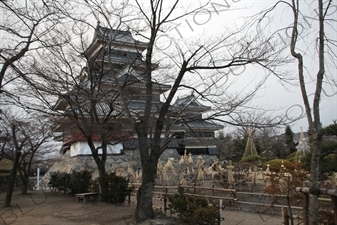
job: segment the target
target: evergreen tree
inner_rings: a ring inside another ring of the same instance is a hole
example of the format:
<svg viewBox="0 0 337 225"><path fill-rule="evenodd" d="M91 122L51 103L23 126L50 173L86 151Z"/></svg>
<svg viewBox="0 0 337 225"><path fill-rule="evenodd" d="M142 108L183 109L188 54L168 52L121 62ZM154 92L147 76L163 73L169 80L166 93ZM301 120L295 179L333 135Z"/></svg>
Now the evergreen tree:
<svg viewBox="0 0 337 225"><path fill-rule="evenodd" d="M247 144L248 135L245 135L243 138L237 137L233 139L233 149L232 154L226 159L228 160L232 160L234 162L239 162L242 157L242 156L244 153L246 142Z"/></svg>
<svg viewBox="0 0 337 225"><path fill-rule="evenodd" d="M296 152L296 147L297 143L294 140L294 134L290 126L287 126L285 130L284 136L285 138L285 142L288 154L290 154L294 152Z"/></svg>
<svg viewBox="0 0 337 225"><path fill-rule="evenodd" d="M337 124L335 120L334 123L329 125L326 127L322 128L322 132L326 137L327 138L323 138L323 140L321 148L320 161L320 179L323 180L328 179L328 177L332 175L333 171L337 171L337 142L334 140L329 138L329 137L337 135Z"/></svg>
<svg viewBox="0 0 337 225"><path fill-rule="evenodd" d="M332 122L334 123L332 124L331 124L326 127L322 128L322 134L325 135L329 135L334 136L332 135L337 135L337 122L336 120Z"/></svg>

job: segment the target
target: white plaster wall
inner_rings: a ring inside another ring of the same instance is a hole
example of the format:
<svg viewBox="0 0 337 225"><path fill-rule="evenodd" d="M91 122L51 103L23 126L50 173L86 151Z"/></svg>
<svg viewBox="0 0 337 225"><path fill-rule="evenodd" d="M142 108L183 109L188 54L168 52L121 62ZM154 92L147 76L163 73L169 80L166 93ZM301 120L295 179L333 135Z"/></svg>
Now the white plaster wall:
<svg viewBox="0 0 337 225"><path fill-rule="evenodd" d="M90 148L87 143L88 142L81 141L83 142L77 142L73 143L70 147L70 156L83 155L90 155L92 154ZM108 145L107 154L119 154L123 148L123 145L120 143L113 145ZM102 143L98 142L94 142L95 147L99 146ZM102 152L101 148L99 151L99 154L103 153Z"/></svg>
<svg viewBox="0 0 337 225"><path fill-rule="evenodd" d="M71 143L70 150L70 156L74 156L79 154L79 150L78 150L80 147L80 142L76 142L72 144Z"/></svg>

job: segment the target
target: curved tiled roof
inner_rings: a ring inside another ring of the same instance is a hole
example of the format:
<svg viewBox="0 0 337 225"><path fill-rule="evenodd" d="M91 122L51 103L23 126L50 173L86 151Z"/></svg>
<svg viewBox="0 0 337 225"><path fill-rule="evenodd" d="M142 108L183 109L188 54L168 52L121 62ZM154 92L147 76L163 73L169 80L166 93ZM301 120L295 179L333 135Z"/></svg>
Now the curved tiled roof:
<svg viewBox="0 0 337 225"><path fill-rule="evenodd" d="M147 46L147 43L138 41L134 39L130 31L124 31L112 29L104 27L98 25L96 28L95 32L95 36L100 39L103 40L108 40L113 42L117 44L123 44L132 46L145 50Z"/></svg>
<svg viewBox="0 0 337 225"><path fill-rule="evenodd" d="M175 124L172 128L172 131L183 131L191 129L194 130L216 130L223 129L223 126L215 123L213 122L202 120L197 120L193 121L187 121L183 123L179 123Z"/></svg>
<svg viewBox="0 0 337 225"><path fill-rule="evenodd" d="M196 110L200 112L205 111L207 111L211 109L211 107L203 105L197 101L197 97L196 97L192 94L182 98L178 98L174 104L172 105L181 109L185 109Z"/></svg>

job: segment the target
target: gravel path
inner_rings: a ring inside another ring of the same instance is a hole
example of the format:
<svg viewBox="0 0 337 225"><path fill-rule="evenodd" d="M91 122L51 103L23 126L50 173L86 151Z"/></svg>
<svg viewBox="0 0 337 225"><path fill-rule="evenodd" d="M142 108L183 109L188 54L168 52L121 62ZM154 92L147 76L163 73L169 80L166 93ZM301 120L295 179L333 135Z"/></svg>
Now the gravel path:
<svg viewBox="0 0 337 225"><path fill-rule="evenodd" d="M223 213L223 217L225 218L222 224L223 225L273 225L280 225L282 224L280 216L262 214L238 211L232 211L224 210Z"/></svg>
<svg viewBox="0 0 337 225"><path fill-rule="evenodd" d="M83 202L78 203L75 197L68 194L38 191L31 192L27 195L22 195L18 192L15 192L12 199L12 207L4 208L5 193L0 193L0 224L3 225L54 225L105 225L109 224L116 225L136 225L133 219L134 211L134 206L127 206L123 205L119 206L93 201L83 204ZM263 224L274 225L281 225L281 217L275 216L245 212L222 210L224 219L221 225L259 225ZM183 224L173 218L166 218L160 217L153 220L145 221L140 225L176 225Z"/></svg>

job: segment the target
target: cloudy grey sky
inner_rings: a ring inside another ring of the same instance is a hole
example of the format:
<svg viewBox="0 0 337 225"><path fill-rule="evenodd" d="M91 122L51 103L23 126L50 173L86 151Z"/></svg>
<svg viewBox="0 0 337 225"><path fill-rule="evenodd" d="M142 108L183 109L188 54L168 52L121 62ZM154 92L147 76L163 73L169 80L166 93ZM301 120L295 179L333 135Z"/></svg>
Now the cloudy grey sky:
<svg viewBox="0 0 337 225"><path fill-rule="evenodd" d="M247 17L255 14L272 6L277 1L239 0L211 0L208 10L199 11L178 23L175 29L171 29L169 35L185 41L205 34L218 34L225 27L232 24L232 26L242 23L243 17ZM318 70L318 66L316 39L318 33L317 24L316 1L301 1L300 7L302 14L300 21L301 32L298 50L303 54L305 65L305 74L307 85L307 90L311 104L313 99L312 95L315 89L315 78ZM256 97L253 102L264 107L278 109L278 112L285 114L292 118L300 118L305 112L299 86L296 81L292 81L291 84L283 84L276 78L270 77ZM337 117L337 82L336 58L331 59L327 55L326 74L326 78L323 85L323 89L321 104L321 119L324 126L331 124ZM268 14L269 20L271 24L270 28L270 32L291 26L292 22L292 13L290 8L285 5L279 5L272 13ZM290 29L285 29L275 34L273 39L278 39L278 42L288 47L289 43ZM328 37L337 41L336 22L326 25L326 32ZM299 131L301 126L305 131L308 127L306 117L293 123L292 125L294 132ZM337 20L337 7L335 1L328 12L328 18ZM264 73L259 70L244 70L245 76L254 77ZM292 70L296 76L296 64L290 64L287 69ZM231 88L240 88L245 81L243 80L236 83L237 86ZM284 54L290 56L289 47ZM332 47L333 52L337 52L336 47Z"/></svg>
<svg viewBox="0 0 337 225"><path fill-rule="evenodd" d="M205 36L211 37L220 35L224 30L239 27L245 19L266 9L277 2L273 0L264 1L260 0L211 0L207 8L197 11L175 23L157 42L156 48L169 48L170 42L165 39L165 34L177 41L186 42ZM290 84L281 83L277 78L270 76L254 99L253 103L267 109L276 109L275 113L286 114L291 118L301 118L304 114L303 102L298 84L295 80ZM299 49L304 56L305 64L305 74L308 87L309 100L312 101L312 95L314 92L318 61L317 56L316 39L318 30L317 25L316 1L306 1L302 0L300 8L302 13L300 20L301 28L301 39L299 45ZM321 119L324 126L331 124L333 120L337 120L337 81L336 58L332 58L327 57L326 74L326 78L324 83L321 104ZM264 75L264 71L254 68L245 69L234 71L241 76L230 76L237 81L228 90L236 91L244 88L248 89ZM272 13L268 14L268 18L270 22L269 30L270 34L277 30L291 26L292 20L292 14L290 8L280 4ZM274 34L274 39L286 47L289 45L289 30L286 29ZM326 32L328 37L337 41L336 23L326 25ZM305 118L292 123L293 131L299 131L301 126L305 130L309 127ZM195 1L181 0L181 11L197 2L206 3L208 0ZM335 0L332 6L328 13L328 18L337 20L337 8ZM113 2L117 8L119 3L126 2L129 4L135 3L133 0L118 0ZM296 64L289 64L286 69L292 71L296 77ZM88 39L92 39L93 29L88 29ZM97 20L91 17L90 21L94 27ZM290 56L289 50L285 50L285 56ZM336 53L337 48L333 47L332 51ZM139 1L145 4L148 1ZM78 9L78 14L82 11Z"/></svg>

